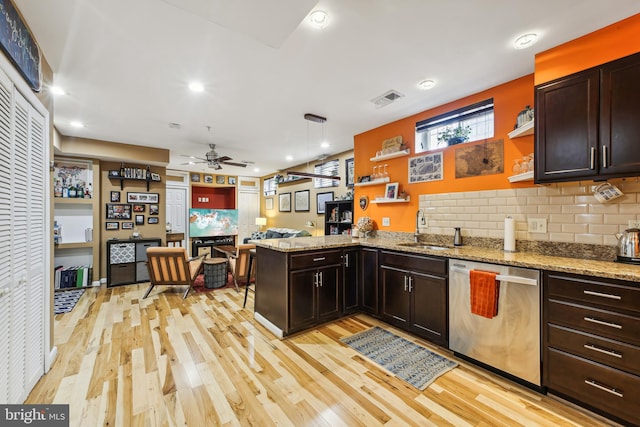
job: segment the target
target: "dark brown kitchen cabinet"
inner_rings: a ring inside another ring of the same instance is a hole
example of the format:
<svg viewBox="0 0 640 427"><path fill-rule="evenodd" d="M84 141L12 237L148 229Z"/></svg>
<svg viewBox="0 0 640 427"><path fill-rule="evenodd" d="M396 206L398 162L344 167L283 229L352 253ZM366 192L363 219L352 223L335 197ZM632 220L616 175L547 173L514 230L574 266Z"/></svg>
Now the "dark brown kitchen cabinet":
<svg viewBox="0 0 640 427"><path fill-rule="evenodd" d="M543 344L543 384L552 392L579 403L584 404L610 417L614 417L627 423L640 424L640 405L637 396L640 391L640 287L635 283L555 272L544 272Z"/></svg>
<svg viewBox="0 0 640 427"><path fill-rule="evenodd" d="M363 311L377 316L379 311L378 278L378 249L362 247L361 250L359 286L360 292L360 307Z"/></svg>
<svg viewBox="0 0 640 427"><path fill-rule="evenodd" d="M316 251L290 255L289 290L289 332L295 332L340 317L342 310L342 254L340 250L333 250L329 251Z"/></svg>
<svg viewBox="0 0 640 427"><path fill-rule="evenodd" d="M545 183L588 179L601 180L615 177L636 176L640 168L640 153L637 137L640 132L640 121L635 119L640 113L640 78L640 53L537 86L535 90L536 137L535 150L535 183Z"/></svg>
<svg viewBox="0 0 640 427"><path fill-rule="evenodd" d="M382 250L380 254L380 265L379 269L381 292L381 302L380 317L389 323L420 336L444 347L448 346L447 309L447 259L394 252Z"/></svg>
<svg viewBox="0 0 640 427"><path fill-rule="evenodd" d="M358 310L360 304L359 291L359 279L360 257L360 248L355 248L353 249L345 249L343 252L343 313L347 314Z"/></svg>

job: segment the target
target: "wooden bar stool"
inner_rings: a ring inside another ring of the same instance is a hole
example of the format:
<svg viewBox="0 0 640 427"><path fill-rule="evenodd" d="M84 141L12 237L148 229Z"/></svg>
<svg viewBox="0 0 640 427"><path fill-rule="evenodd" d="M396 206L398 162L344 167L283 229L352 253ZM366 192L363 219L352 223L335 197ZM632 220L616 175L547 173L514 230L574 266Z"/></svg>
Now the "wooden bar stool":
<svg viewBox="0 0 640 427"><path fill-rule="evenodd" d="M167 232L166 237L167 246L177 247L181 247L182 246L182 242L184 239L184 233L168 233Z"/></svg>

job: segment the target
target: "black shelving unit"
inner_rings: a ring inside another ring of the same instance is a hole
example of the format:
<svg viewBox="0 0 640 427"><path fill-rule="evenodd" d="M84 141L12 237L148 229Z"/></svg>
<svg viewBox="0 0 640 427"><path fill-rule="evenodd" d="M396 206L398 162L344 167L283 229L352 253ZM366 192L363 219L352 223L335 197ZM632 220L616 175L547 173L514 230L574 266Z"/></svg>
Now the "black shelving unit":
<svg viewBox="0 0 640 427"><path fill-rule="evenodd" d="M326 202L325 207L325 235L339 235L352 228L353 218L353 200L337 200Z"/></svg>
<svg viewBox="0 0 640 427"><path fill-rule="evenodd" d="M134 167L125 167L123 164L119 170L109 170L108 175L108 179L120 181L120 189L123 190L124 186L124 181L146 181L147 191L149 191L149 186L151 182L160 182L159 174L157 179L153 179L154 174L150 172L150 166L145 167L147 169Z"/></svg>

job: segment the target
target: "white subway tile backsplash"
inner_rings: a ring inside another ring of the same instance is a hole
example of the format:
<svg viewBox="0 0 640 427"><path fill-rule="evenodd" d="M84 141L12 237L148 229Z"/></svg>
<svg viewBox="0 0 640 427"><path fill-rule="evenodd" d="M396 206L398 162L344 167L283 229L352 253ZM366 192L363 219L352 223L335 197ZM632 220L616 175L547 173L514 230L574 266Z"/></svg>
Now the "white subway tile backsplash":
<svg viewBox="0 0 640 427"><path fill-rule="evenodd" d="M614 183L626 194L612 202L601 204L593 196L593 188L599 184L591 182L563 183L526 188L419 195L419 208L424 209L429 220L429 227L424 230L425 233L453 235L453 227L462 227L464 236L503 238L504 217L511 216L516 220L517 240L551 241L595 244L616 245L615 233L628 228L628 220L640 220L640 181L636 180L629 181L622 180ZM548 218L548 233L527 233L527 218Z"/></svg>

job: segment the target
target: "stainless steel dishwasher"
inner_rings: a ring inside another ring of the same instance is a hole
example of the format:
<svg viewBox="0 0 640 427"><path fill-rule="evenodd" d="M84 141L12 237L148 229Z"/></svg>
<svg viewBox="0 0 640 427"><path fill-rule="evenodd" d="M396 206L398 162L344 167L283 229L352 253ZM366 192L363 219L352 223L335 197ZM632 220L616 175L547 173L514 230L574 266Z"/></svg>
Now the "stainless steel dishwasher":
<svg viewBox="0 0 640 427"><path fill-rule="evenodd" d="M457 355L472 359L539 388L541 384L540 315L540 274L538 270L450 259L449 266L449 346ZM495 272L499 283L498 315L490 319L472 313L470 306L470 270L481 270Z"/></svg>

